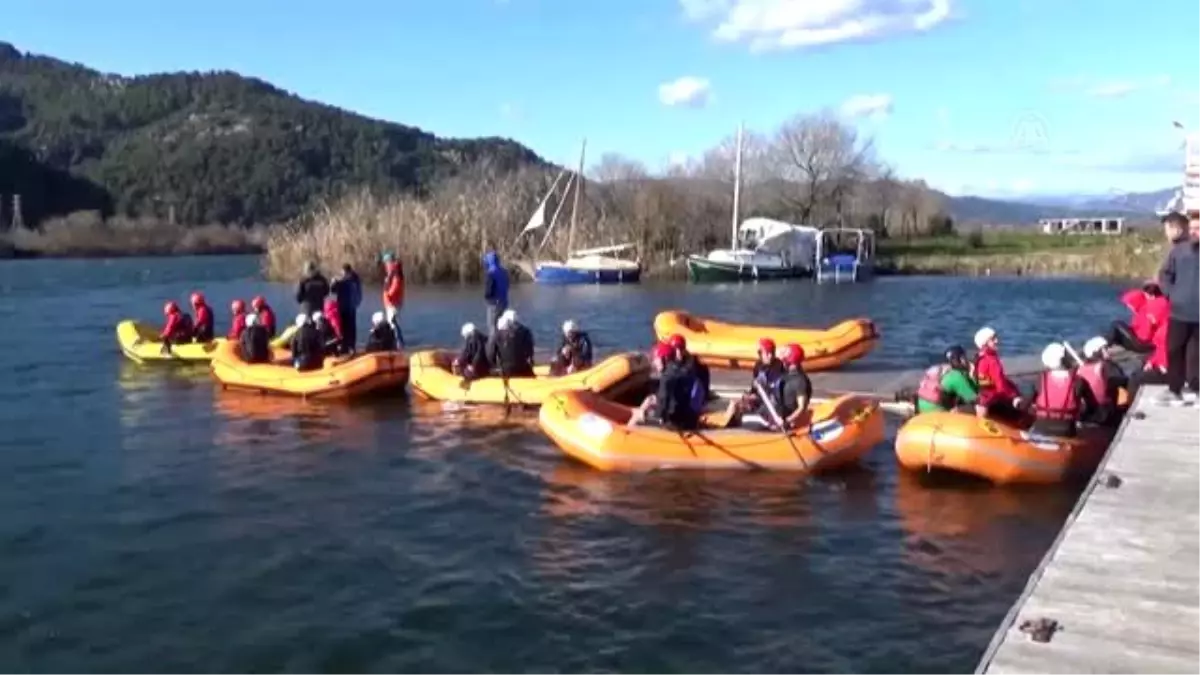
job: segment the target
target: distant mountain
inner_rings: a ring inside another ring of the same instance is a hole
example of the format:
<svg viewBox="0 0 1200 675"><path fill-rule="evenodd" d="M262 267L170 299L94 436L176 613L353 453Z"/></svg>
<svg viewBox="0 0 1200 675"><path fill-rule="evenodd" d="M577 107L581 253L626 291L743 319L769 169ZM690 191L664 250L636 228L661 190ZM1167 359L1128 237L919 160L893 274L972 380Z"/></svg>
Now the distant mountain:
<svg viewBox="0 0 1200 675"><path fill-rule="evenodd" d="M1174 195L1176 188L1168 188L1159 191L1140 193L1115 193L1107 195L1087 195L1031 196L1018 201L985 198L973 196L944 196L946 207L950 214L958 223L975 223L1006 224L1014 225L1033 224L1043 218L1109 216L1153 218L1156 210L1168 202Z"/></svg>
<svg viewBox="0 0 1200 675"><path fill-rule="evenodd" d="M1125 213L1152 214L1172 199L1178 187L1172 187L1149 192L1123 192L1115 191L1105 194L1042 195L1030 197L1024 200L1033 204L1079 210L1110 213Z"/></svg>

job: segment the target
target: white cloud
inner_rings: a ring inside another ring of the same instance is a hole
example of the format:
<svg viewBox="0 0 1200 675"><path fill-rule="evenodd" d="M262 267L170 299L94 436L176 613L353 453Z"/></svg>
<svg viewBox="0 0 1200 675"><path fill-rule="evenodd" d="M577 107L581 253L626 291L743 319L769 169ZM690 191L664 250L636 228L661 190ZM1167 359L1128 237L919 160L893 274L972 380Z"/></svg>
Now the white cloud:
<svg viewBox="0 0 1200 675"><path fill-rule="evenodd" d="M1161 74L1153 76L1100 80L1081 77L1059 78L1050 81L1051 87L1056 89L1082 93L1091 97L1113 99L1126 97L1134 93L1162 89L1170 86L1173 80L1169 75Z"/></svg>
<svg viewBox="0 0 1200 675"><path fill-rule="evenodd" d="M708 79L692 76L683 76L673 81L664 83L658 87L658 98L662 104L671 107L680 107L703 108L708 104L711 98L711 85Z"/></svg>
<svg viewBox="0 0 1200 675"><path fill-rule="evenodd" d="M685 16L695 22L715 23L712 34L719 41L733 43L747 43L753 51L801 48L925 31L933 28L951 18L952 0L679 0Z"/></svg>
<svg viewBox="0 0 1200 675"><path fill-rule="evenodd" d="M840 108L842 114L847 117L856 118L868 118L879 121L887 119L893 111L894 105L893 97L888 94L860 94L851 97L843 102Z"/></svg>
<svg viewBox="0 0 1200 675"><path fill-rule="evenodd" d="M1032 192L1035 187L1035 182L1027 178L1020 178L1013 180L1010 186L1010 192L1019 194L1028 193Z"/></svg>

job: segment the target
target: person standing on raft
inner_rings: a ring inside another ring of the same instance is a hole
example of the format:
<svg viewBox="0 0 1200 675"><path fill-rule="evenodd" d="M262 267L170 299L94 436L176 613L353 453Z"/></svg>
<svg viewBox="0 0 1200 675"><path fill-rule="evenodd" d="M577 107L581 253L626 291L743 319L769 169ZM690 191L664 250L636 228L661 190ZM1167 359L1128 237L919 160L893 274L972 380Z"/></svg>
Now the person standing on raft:
<svg viewBox="0 0 1200 675"><path fill-rule="evenodd" d="M1019 421L1023 416L1020 410L1023 402L1019 388L1008 378L998 352L999 338L995 330L990 327L983 327L974 335L974 342L978 350L974 365L974 376L978 389L978 404L984 408L987 416L998 420L1014 422Z"/></svg>
<svg viewBox="0 0 1200 675"><path fill-rule="evenodd" d="M1034 421L1030 431L1046 436L1068 438L1076 436L1079 419L1093 414L1096 402L1086 381L1067 365L1067 353L1062 343L1054 342L1044 348L1042 355L1042 362L1045 370L1040 376L1031 398Z"/></svg>
<svg viewBox="0 0 1200 675"><path fill-rule="evenodd" d="M485 275L484 298L487 310L486 319L489 336L497 330L500 316L508 310L509 298L509 279L507 271L501 266L498 254L493 250L489 250L483 257L485 268Z"/></svg>
<svg viewBox="0 0 1200 675"><path fill-rule="evenodd" d="M295 300L300 306L300 311L306 314L310 314L321 310L325 299L330 291L330 285L327 279L319 270L315 262L307 261L304 268L304 277L298 282L295 294Z"/></svg>
<svg viewBox="0 0 1200 675"><path fill-rule="evenodd" d="M1120 366L1111 360L1109 344L1103 337L1096 336L1086 342L1082 351L1085 362L1078 367L1078 373L1088 386L1096 405L1087 416L1081 417L1081 421L1104 426L1115 426L1121 418L1118 402L1119 390L1128 386L1128 378Z"/></svg>
<svg viewBox="0 0 1200 675"><path fill-rule="evenodd" d="M362 301L362 289L361 280L350 264L346 263L331 285L331 291L336 300L338 319L342 336L342 353L351 354L355 352L357 347L357 311Z"/></svg>
<svg viewBox="0 0 1200 675"><path fill-rule="evenodd" d="M591 367L593 363L593 347L589 335L580 329L577 323L572 320L568 320L562 326L563 338L558 351L550 364L550 375L555 376L560 376L584 370Z"/></svg>
<svg viewBox="0 0 1200 675"><path fill-rule="evenodd" d="M965 350L960 345L955 345L945 350L944 363L933 366L926 370L916 392L915 412L919 414L923 413L954 410L964 407L970 407L982 417L986 410L982 406L976 407L979 396L978 388L970 376L970 363Z"/></svg>
<svg viewBox="0 0 1200 675"><path fill-rule="evenodd" d="M650 425L683 431L691 431L699 428L700 412L694 401L701 392L701 386L694 374L676 360L677 350L666 343L657 343L653 348L651 354L652 371L658 379L658 386L655 394L648 396L639 407L633 410L627 424L630 428L640 425Z"/></svg>
<svg viewBox="0 0 1200 675"><path fill-rule="evenodd" d="M400 314L406 295L406 282L402 263L390 252L385 252L382 257L385 275L382 299L387 319L392 326L398 346L403 347L405 343L400 322Z"/></svg>

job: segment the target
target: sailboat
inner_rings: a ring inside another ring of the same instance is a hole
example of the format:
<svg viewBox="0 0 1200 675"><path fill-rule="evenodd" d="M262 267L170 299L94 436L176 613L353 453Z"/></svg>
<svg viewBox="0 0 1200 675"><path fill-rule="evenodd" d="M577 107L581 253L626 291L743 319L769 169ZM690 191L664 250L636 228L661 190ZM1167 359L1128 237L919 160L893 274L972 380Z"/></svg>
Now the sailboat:
<svg viewBox="0 0 1200 675"><path fill-rule="evenodd" d="M743 141L744 128L740 124L737 133L731 240L731 248L714 250L705 255L689 255L686 261L689 279L694 282L786 279L812 275L819 228L797 225L767 218L750 218L739 224Z"/></svg>
<svg viewBox="0 0 1200 675"><path fill-rule="evenodd" d="M617 257L619 253L635 250L634 244L620 244L572 251L577 219L579 202L582 189L584 160L586 151L586 139L581 152L578 170L569 176L561 199L556 208L546 232L536 251L540 252L548 240L560 213L566 202L566 195L571 194L574 187L570 224L568 232L568 253L564 261L533 261L533 278L536 283L564 285L577 284L606 284L639 283L641 268L639 261ZM567 170L563 170L556 179L519 236L542 227L545 223L546 206Z"/></svg>

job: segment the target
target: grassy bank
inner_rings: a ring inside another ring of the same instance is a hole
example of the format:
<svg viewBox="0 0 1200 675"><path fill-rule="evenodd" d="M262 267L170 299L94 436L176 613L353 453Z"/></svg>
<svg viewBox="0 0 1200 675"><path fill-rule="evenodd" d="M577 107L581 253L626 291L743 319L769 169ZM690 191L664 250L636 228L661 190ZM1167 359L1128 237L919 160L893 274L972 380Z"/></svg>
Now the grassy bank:
<svg viewBox="0 0 1200 675"><path fill-rule="evenodd" d="M49 219L36 229L15 229L0 233L0 257L104 257L230 254L239 253L262 253L266 236L265 228L244 228L236 226L212 225L185 227L150 219L131 219L116 217L105 220L96 212L79 212L60 218Z"/></svg>
<svg viewBox="0 0 1200 675"><path fill-rule="evenodd" d="M1166 248L1157 229L1143 233L1130 233L1119 236L1066 236L1014 231L971 232L967 235L906 240L885 240L879 244L880 263L898 274L998 275L1107 277L1112 278L1145 278L1156 274Z"/></svg>

